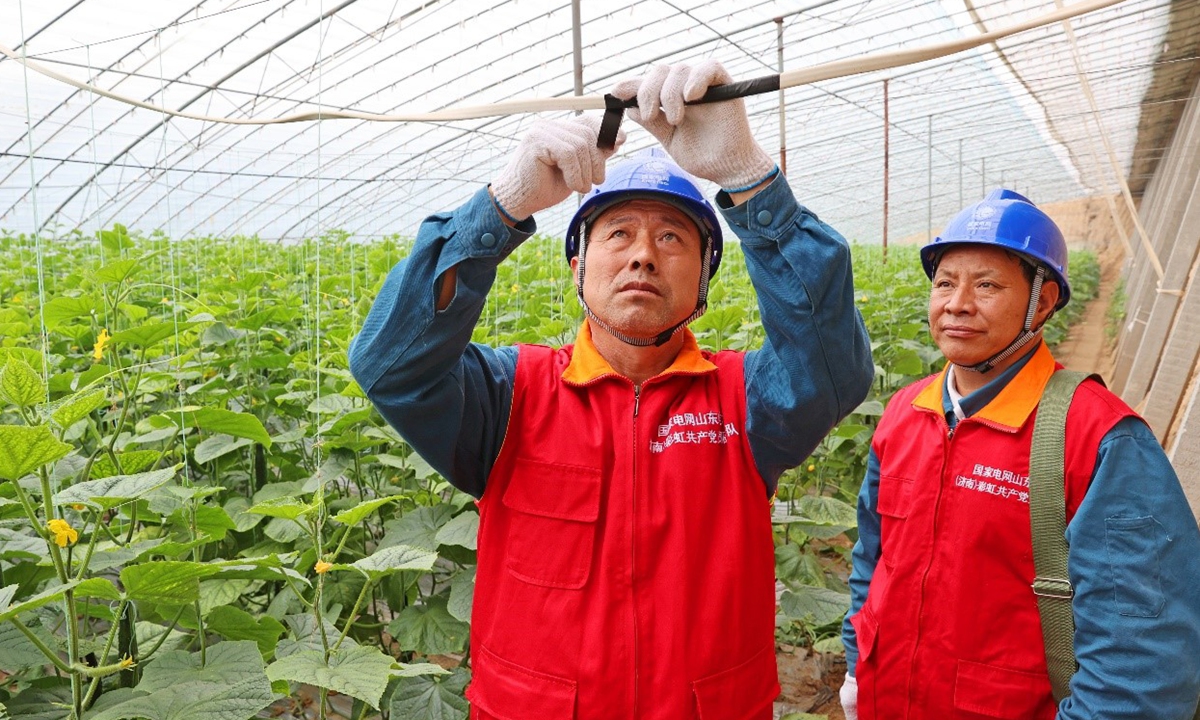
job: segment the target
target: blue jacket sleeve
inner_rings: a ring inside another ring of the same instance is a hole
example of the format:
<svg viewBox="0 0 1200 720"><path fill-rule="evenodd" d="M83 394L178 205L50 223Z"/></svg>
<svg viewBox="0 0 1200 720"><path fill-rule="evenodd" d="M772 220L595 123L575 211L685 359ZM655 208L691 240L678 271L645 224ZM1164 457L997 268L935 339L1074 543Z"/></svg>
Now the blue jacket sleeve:
<svg viewBox="0 0 1200 720"><path fill-rule="evenodd" d="M1074 588L1075 649L1079 667L1070 684L1072 694L1059 704L1059 720L1106 720L1146 718L1161 720L1191 720L1200 692L1200 533L1173 468L1146 424L1132 417L1118 423L1102 440L1090 488L1065 533L1070 546L1067 569Z"/></svg>
<svg viewBox="0 0 1200 720"><path fill-rule="evenodd" d="M874 572L881 555L881 521L877 510L880 476L880 464L873 447L868 454L867 472L859 492L857 503L858 538L852 552L852 564L849 582L851 593L850 608L843 622L842 635L846 656L848 672L851 676L856 675L856 665L859 654L855 629L851 623L851 618L863 607Z"/></svg>
<svg viewBox="0 0 1200 720"><path fill-rule="evenodd" d="M481 314L499 263L534 231L532 218L511 229L502 222L485 187L455 212L430 216L422 225L409 256L392 268L349 352L350 370L379 412L424 459L456 487L479 498L503 439L511 406L517 348L492 348L470 342L472 332ZM452 302L442 311L435 310L439 279L450 268L457 267L457 282Z"/></svg>
<svg viewBox="0 0 1200 720"><path fill-rule="evenodd" d="M756 291L766 338L761 349L747 353L745 360L748 438L758 469L772 494L782 472L803 462L834 425L860 404L869 390L874 368L866 329L855 305L850 249L844 238L797 202L786 180L778 176L770 185L741 205L731 207L730 197L722 191L716 198L725 218L739 238L750 277Z"/></svg>

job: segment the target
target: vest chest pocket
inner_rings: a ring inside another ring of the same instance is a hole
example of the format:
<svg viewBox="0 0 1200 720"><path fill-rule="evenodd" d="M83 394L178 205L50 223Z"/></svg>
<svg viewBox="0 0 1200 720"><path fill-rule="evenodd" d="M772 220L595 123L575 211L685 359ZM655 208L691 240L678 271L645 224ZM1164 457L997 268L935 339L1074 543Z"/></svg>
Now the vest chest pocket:
<svg viewBox="0 0 1200 720"><path fill-rule="evenodd" d="M890 566L894 566L895 558L887 552L898 542L913 504L913 480L893 475L881 474L878 495L877 508L881 522L882 560Z"/></svg>
<svg viewBox="0 0 1200 720"><path fill-rule="evenodd" d="M550 463L522 459L517 461L513 477L503 496L502 503L509 511L509 526L505 552L507 570L516 578L535 585L566 589L580 589L586 585L591 568L601 494L601 471L597 468Z"/></svg>

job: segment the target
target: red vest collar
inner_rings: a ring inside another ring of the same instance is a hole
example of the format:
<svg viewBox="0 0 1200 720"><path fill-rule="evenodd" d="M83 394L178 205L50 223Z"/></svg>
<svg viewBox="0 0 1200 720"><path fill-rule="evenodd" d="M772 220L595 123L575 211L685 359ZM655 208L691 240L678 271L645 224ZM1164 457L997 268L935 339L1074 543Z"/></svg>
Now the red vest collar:
<svg viewBox="0 0 1200 720"><path fill-rule="evenodd" d="M1018 373L989 404L977 413L973 417L1014 432L1022 427L1039 403L1045 386L1058 365L1043 341L1032 357ZM946 367L913 400L912 407L942 414Z"/></svg>
<svg viewBox="0 0 1200 720"><path fill-rule="evenodd" d="M562 376L563 381L577 385L585 385L603 377L620 375L599 352L593 342L590 324L585 319L578 332L570 361ZM660 373L657 377L676 373L701 374L716 370L716 366L702 354L692 332L687 328L683 328L684 345L669 367Z"/></svg>

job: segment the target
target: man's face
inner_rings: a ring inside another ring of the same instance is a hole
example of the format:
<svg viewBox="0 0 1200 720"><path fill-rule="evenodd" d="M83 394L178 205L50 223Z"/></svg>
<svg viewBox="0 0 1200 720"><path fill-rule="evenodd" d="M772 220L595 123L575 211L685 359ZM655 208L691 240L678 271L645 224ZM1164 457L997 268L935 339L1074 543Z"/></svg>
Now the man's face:
<svg viewBox="0 0 1200 720"><path fill-rule="evenodd" d="M701 270L701 236L695 223L682 211L669 204L647 199L635 199L605 209L591 225L585 249L586 263L583 292L585 302L594 314L617 331L636 337L650 337L687 318L696 308ZM572 260L572 271L578 273L578 258Z"/></svg>
<svg viewBox="0 0 1200 720"><path fill-rule="evenodd" d="M933 277L929 308L931 336L948 361L960 366L970 366L985 361L1008 346L1022 332L1032 286L1016 256L998 247L981 245L959 245L945 251ZM1057 283L1045 282L1033 324L1035 328L1048 317L1059 295ZM999 371L1017 360L1015 355L995 367Z"/></svg>

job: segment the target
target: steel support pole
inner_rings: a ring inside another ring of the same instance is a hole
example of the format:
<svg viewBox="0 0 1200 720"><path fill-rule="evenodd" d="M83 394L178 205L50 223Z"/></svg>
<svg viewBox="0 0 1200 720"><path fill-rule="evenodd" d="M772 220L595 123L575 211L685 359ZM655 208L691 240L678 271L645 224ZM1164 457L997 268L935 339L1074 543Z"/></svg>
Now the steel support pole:
<svg viewBox="0 0 1200 720"><path fill-rule="evenodd" d="M928 146L927 165L927 242L932 240L932 200L933 182L932 178L933 168L933 147L932 124L932 114L927 117L927 142Z"/></svg>
<svg viewBox="0 0 1200 720"><path fill-rule="evenodd" d="M572 0L572 30L574 73L574 96L583 96L581 33L581 0ZM581 114L582 110L577 110L576 115Z"/></svg>
<svg viewBox="0 0 1200 720"><path fill-rule="evenodd" d="M786 117L785 91L781 86L778 99L779 103L780 171L783 175L787 175ZM781 75L784 71L783 18L778 16L775 20L777 27L777 47L778 71Z"/></svg>
<svg viewBox="0 0 1200 720"><path fill-rule="evenodd" d="M883 155L883 228L882 235L883 263L886 264L887 258L888 227L889 211L890 160L889 115L889 79L885 78L883 82L883 144L884 148Z"/></svg>

